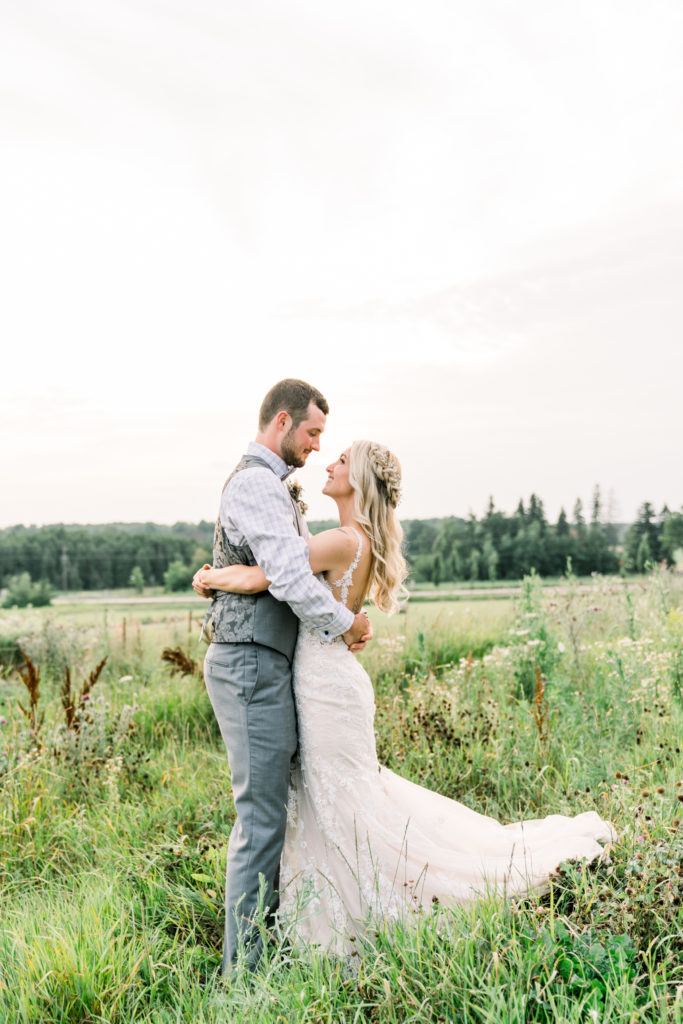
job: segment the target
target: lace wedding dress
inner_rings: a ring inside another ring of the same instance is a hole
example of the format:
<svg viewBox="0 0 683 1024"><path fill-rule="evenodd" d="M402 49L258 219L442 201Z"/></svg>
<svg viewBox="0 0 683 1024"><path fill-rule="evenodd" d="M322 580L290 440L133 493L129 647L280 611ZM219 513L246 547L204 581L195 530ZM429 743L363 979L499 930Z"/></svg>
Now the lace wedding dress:
<svg viewBox="0 0 683 1024"><path fill-rule="evenodd" d="M557 815L505 825L405 779L377 763L373 725L375 706L371 679L341 638L325 645L311 632L301 627L294 660L293 681L298 720L299 752L290 783L287 830L281 864L279 917L298 943L316 943L345 955L352 950L357 936L375 919L394 919L437 902L445 905L469 903L478 893L497 892L512 895L543 887L560 862L571 858L596 858L603 851L597 840L613 839L612 828L593 811L570 818ZM340 582L341 598L345 603L362 547L361 536L355 559Z"/></svg>

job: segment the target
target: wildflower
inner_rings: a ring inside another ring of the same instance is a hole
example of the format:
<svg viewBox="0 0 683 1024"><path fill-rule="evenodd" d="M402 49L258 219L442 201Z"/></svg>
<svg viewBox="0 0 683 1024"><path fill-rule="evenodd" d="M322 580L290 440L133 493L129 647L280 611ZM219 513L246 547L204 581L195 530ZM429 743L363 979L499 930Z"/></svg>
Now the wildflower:
<svg viewBox="0 0 683 1024"><path fill-rule="evenodd" d="M4 716L0 716L0 727L7 725L7 720Z"/></svg>
<svg viewBox="0 0 683 1024"><path fill-rule="evenodd" d="M558 644L558 652L561 653L565 653L565 645L561 640Z"/></svg>
<svg viewBox="0 0 683 1024"><path fill-rule="evenodd" d="M119 683L125 683L130 682L134 679L132 675L125 675L121 677L120 676Z"/></svg>

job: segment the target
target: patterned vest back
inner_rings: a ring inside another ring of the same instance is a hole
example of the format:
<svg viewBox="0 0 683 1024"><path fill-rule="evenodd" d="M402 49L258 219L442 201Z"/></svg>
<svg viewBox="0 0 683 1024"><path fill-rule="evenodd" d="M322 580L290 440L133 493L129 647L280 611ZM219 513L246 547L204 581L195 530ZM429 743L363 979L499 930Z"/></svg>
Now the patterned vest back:
<svg viewBox="0 0 683 1024"><path fill-rule="evenodd" d="M277 601L267 590L254 595L217 591L206 617L211 623L212 642L224 643L245 642L254 642L276 650L285 655L291 663L296 643L299 620L286 602ZM220 568L233 564L256 565L256 560L250 547L231 543L221 523L219 510L214 532L213 555L213 566ZM266 461L257 456L246 454L240 461L228 478L224 486L223 492L237 472L253 466L261 466L273 471ZM297 532L302 534L302 526L299 509L292 499L292 519Z"/></svg>

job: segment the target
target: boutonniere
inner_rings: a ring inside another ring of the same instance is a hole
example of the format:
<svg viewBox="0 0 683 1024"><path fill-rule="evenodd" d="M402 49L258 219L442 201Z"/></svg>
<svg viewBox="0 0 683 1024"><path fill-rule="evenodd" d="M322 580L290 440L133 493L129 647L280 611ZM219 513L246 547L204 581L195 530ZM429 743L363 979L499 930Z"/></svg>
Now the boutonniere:
<svg viewBox="0 0 683 1024"><path fill-rule="evenodd" d="M308 506L302 499L303 489L296 479L291 479L287 481L287 486L292 499L297 505L302 515L305 515L308 510Z"/></svg>

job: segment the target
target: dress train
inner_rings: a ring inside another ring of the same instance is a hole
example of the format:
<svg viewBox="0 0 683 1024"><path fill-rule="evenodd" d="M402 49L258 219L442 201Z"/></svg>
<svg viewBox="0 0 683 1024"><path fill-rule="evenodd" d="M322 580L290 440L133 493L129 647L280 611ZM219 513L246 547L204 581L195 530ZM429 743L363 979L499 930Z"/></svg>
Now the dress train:
<svg viewBox="0 0 683 1024"><path fill-rule="evenodd" d="M613 828L592 811L571 818L558 815L504 825L457 802L415 784L378 764L373 728L375 705L371 679L341 639L323 645L312 632L301 628L295 655L293 681L298 720L299 756L291 777L287 829L281 865L281 920L291 928L297 941L349 953L356 933L377 918L395 920L408 912L438 904L469 904L478 894L496 892L511 896L542 889L560 862L573 858L595 859L603 852L599 842L614 839Z"/></svg>

